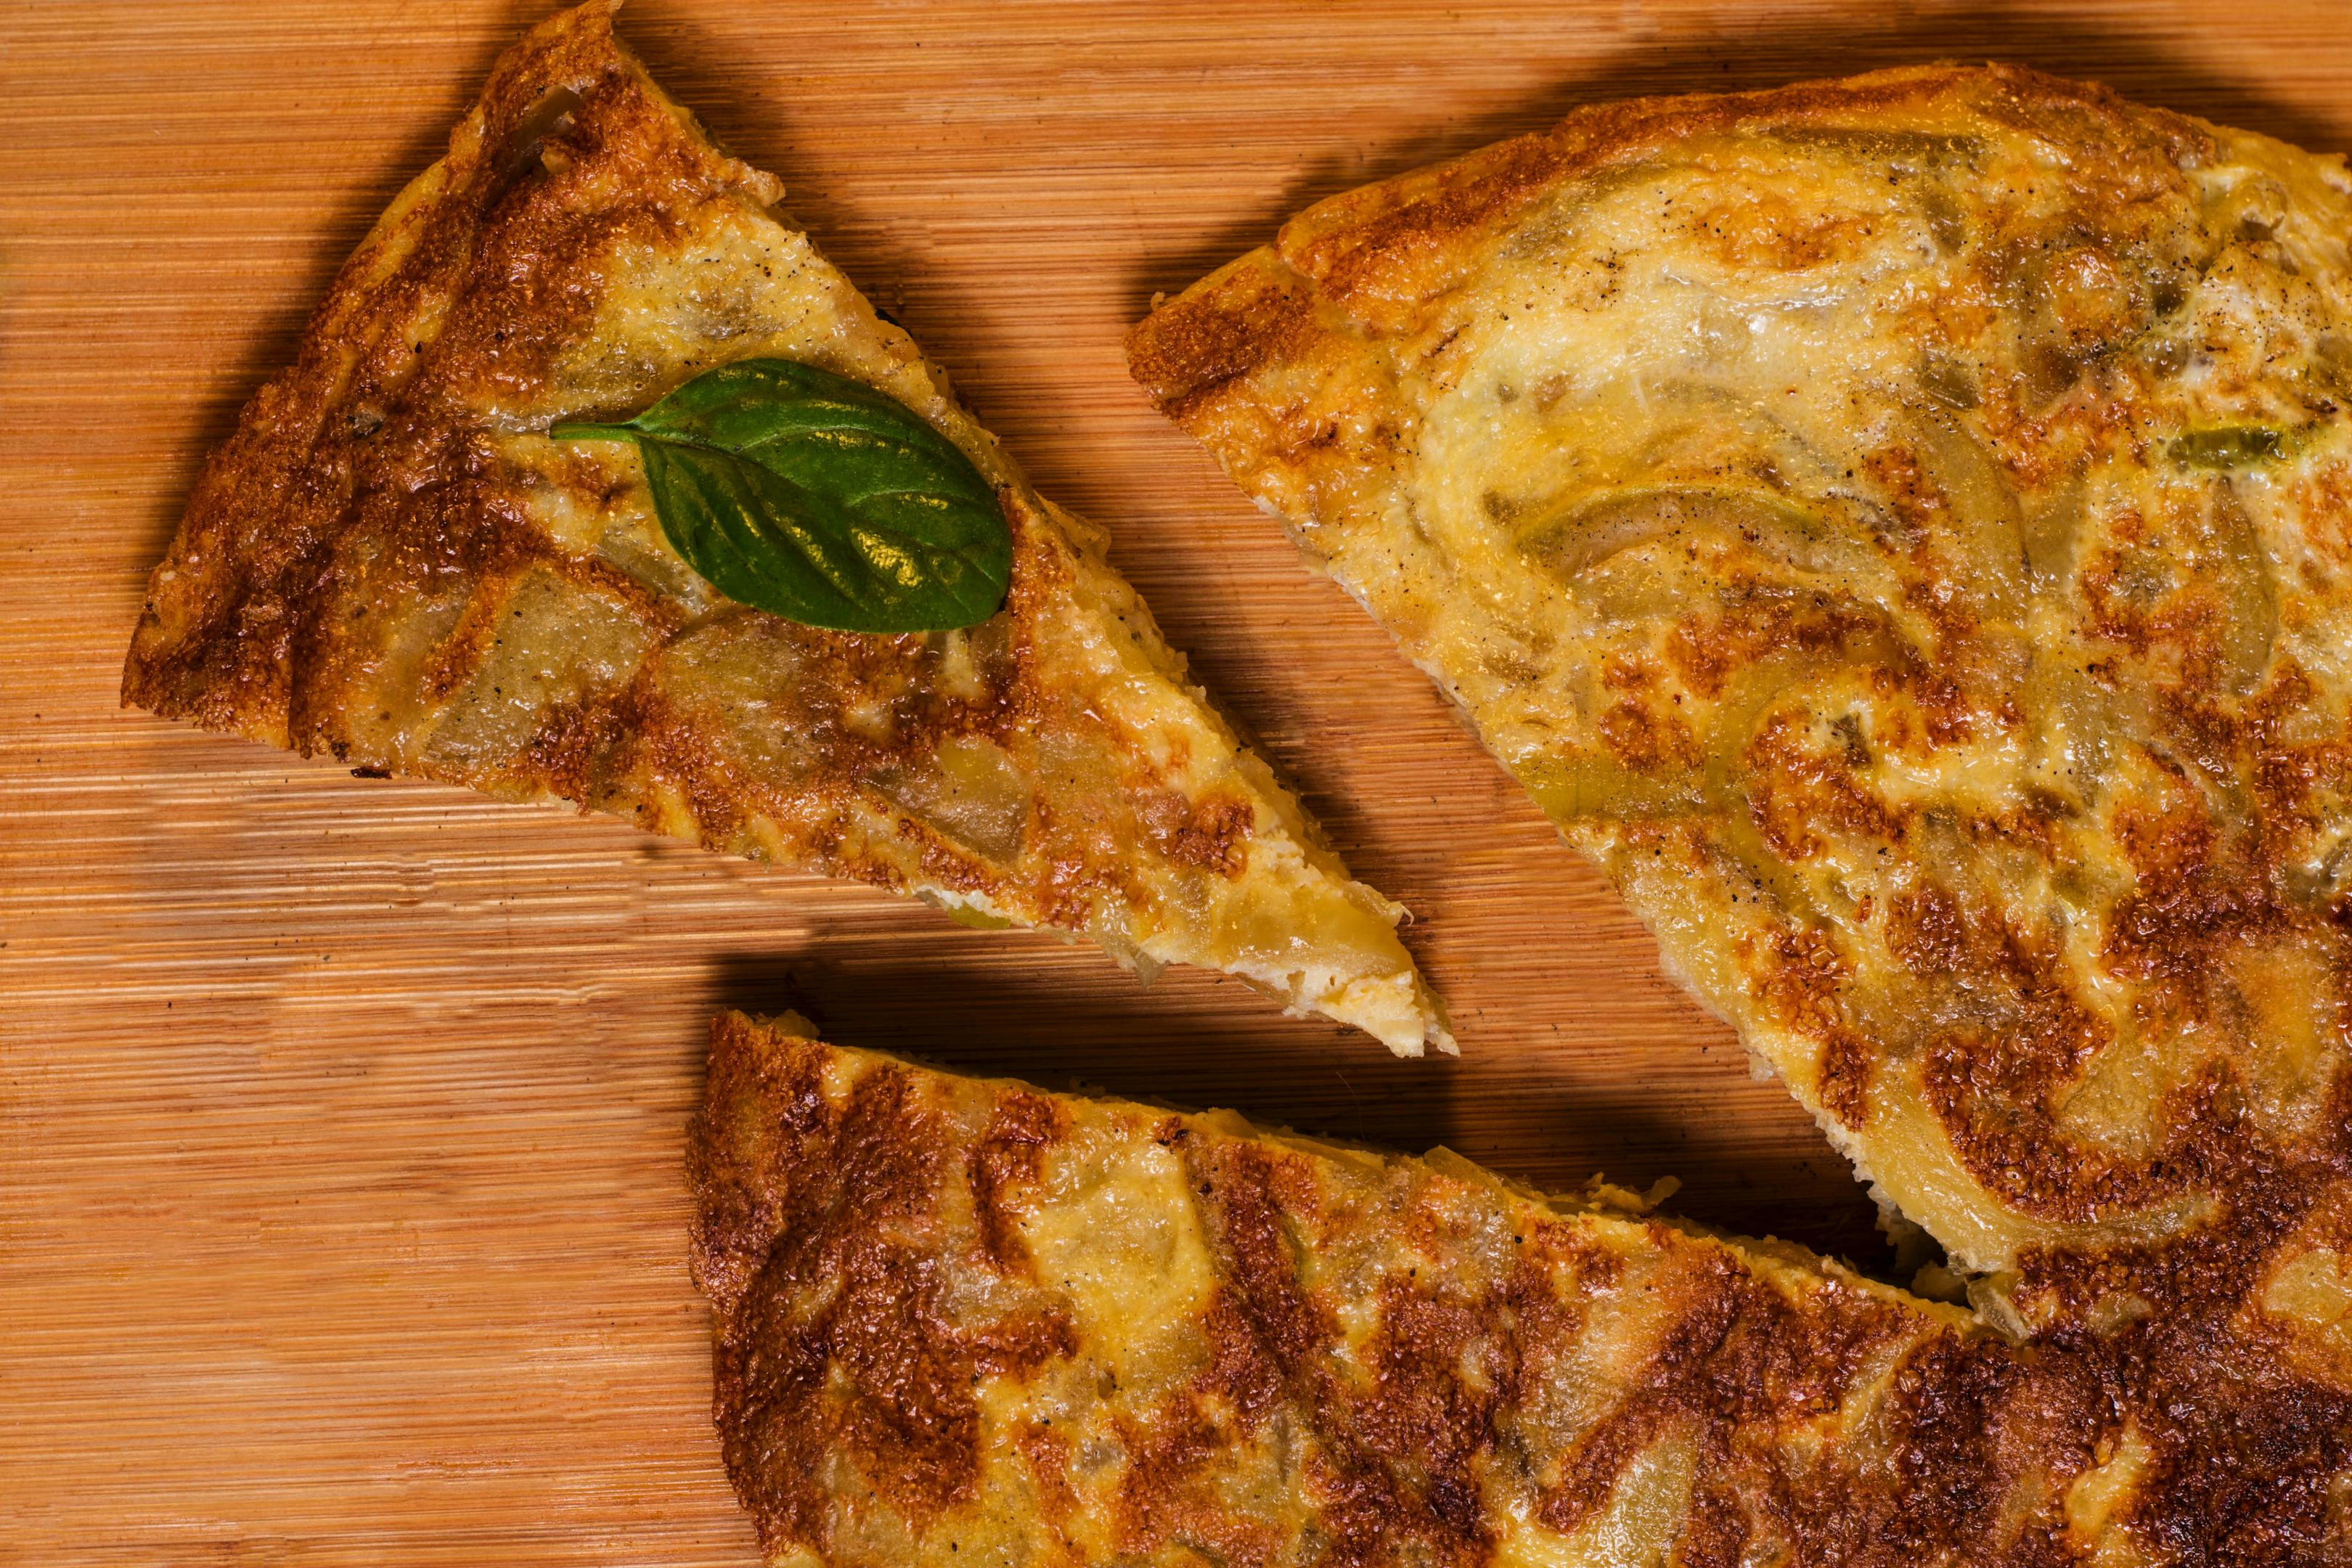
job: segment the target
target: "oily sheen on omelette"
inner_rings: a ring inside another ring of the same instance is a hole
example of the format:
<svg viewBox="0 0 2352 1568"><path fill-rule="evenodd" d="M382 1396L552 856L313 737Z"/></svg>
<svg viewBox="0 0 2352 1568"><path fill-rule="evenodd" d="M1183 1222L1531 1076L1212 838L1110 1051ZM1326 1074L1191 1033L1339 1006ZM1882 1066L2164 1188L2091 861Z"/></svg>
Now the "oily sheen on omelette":
<svg viewBox="0 0 2352 1568"><path fill-rule="evenodd" d="M1666 962L1786 1081L1889 1205L1937 1237L2016 1330L2135 1320L2180 1291L2295 1268L2344 1203L2352 814L2352 190L2343 163L2020 69L1932 66L1748 95L1646 100L1580 110L1555 129L1320 204L1138 325L1130 364L1150 395L1391 630L1574 843L1598 860L1656 935ZM2315 1355L2352 1370L2332 1261L2305 1273Z"/></svg>
<svg viewBox="0 0 2352 1568"><path fill-rule="evenodd" d="M717 848L856 878L940 904L970 923L1037 925L1088 937L1135 967L1189 963L1240 975L1288 1005L1362 1027L1403 1054L1451 1043L1437 1005L1393 930L1402 909L1350 877L1293 797L1205 702L1138 596L1104 560L1105 537L1035 492L910 340L773 211L779 183L719 151L614 38L609 4L593 1L551 16L502 56L445 156L404 190L345 267L306 331L299 360L258 393L201 478L152 589L124 672L126 701L373 772L422 775L516 798L562 798ZM822 631L730 601L687 564L656 515L640 455L630 444L550 438L555 421L626 416L713 367L766 356L808 363L892 397L953 442L996 496L1012 539L1011 589L1000 612L967 628L882 636Z"/></svg>

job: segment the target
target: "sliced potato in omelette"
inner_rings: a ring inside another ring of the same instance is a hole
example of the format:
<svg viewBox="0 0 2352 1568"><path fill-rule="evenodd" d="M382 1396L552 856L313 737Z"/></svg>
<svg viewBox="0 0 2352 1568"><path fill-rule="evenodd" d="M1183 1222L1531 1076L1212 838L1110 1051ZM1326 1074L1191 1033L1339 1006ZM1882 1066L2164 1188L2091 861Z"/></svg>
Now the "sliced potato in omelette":
<svg viewBox="0 0 2352 1568"><path fill-rule="evenodd" d="M153 584L124 676L126 701L308 752L520 797L562 796L710 847L843 874L927 898L978 922L1048 926L1089 936L1129 964L1194 963L1237 973L1288 1003L1364 1028L1401 1053L1451 1040L1394 928L1400 907L1350 879L1293 799L1190 685L1143 604L1104 562L1102 538L1034 493L908 339L772 212L778 183L717 151L614 40L607 5L593 2L548 20L504 56L443 158L406 188L345 268L306 331L298 363L261 390L205 472ZM947 435L996 489L1014 545L1010 597L995 617L960 632L866 637L813 630L727 601L687 566L665 538L633 446L548 439L553 420L627 416L713 365L763 356L803 361L883 391Z"/></svg>
<svg viewBox="0 0 2352 1568"><path fill-rule="evenodd" d="M690 1138L695 1276L714 1303L716 1415L725 1460L771 1563L798 1568L1117 1564L1126 1568L1861 1568L2310 1564L2344 1560L2352 1381L2293 1321L2346 1316L2349 1208L2338 1198L2291 1267L2150 1317L2117 1308L2107 1328L2021 1346L1959 1309L1912 1299L1787 1245L1722 1238L1651 1215L1614 1188L1548 1199L1441 1151L1404 1159L1256 1130L1227 1111L1200 1115L961 1077L807 1039L803 1024L715 1020L706 1100Z"/></svg>
<svg viewBox="0 0 2352 1568"><path fill-rule="evenodd" d="M1991 1282L2016 1327L2055 1333L2120 1325L2284 1264L2352 1163L2346 1035L2352 938L2352 179L2331 159L2022 70L1930 66L1764 93L1595 106L1539 134L1322 203L1148 318L1129 342L1134 374L1470 713L1488 745L1652 926L1668 963L1782 1077L1888 1200Z"/></svg>

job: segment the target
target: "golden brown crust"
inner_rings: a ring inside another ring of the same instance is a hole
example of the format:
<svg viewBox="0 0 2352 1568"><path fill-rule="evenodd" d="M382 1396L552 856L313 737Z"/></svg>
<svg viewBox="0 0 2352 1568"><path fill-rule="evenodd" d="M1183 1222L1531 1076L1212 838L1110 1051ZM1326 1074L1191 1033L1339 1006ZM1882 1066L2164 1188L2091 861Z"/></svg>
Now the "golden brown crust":
<svg viewBox="0 0 2352 1568"><path fill-rule="evenodd" d="M2352 1151L2352 953L2346 876L2352 687L2352 178L2334 161L2028 72L1937 65L1756 94L1598 106L1547 132L1322 204L1137 326L1129 347L1138 380L1295 531L1470 711L1490 745L1654 926L1670 964L1735 1024L1894 1204L1977 1271L1985 1309L2142 1412L2142 1539L2209 1561L2322 1561L2344 1550L2337 1372L2348 1343L2332 1221Z"/></svg>
<svg viewBox="0 0 2352 1568"><path fill-rule="evenodd" d="M2100 85L2068 81L2021 67L1936 64L1739 94L1655 97L1581 106L1549 132L1512 138L1438 166L1332 196L1287 221L1273 245L1250 253L1157 309L1130 332L1130 373L1160 406L1181 423L1198 401L1234 376L1300 351L1318 304L1360 325L1388 325L1457 285L1529 206L1566 186L1643 160L1697 136L1750 136L1762 130L1847 126L1875 116L1898 121L1908 110L1939 110L1960 94L1988 115L2112 153L2098 177L2128 186L2162 179L2161 166L2201 147L2205 137L2194 121L2127 102Z"/></svg>
<svg viewBox="0 0 2352 1568"><path fill-rule="evenodd" d="M298 361L262 389L204 472L152 590L124 673L124 700L374 772L421 774L514 796L557 795L722 849L808 865L929 898L986 921L1051 925L1093 936L1129 963L1195 963L1235 972L1292 1005L1360 1025L1400 1051L1448 1042L1433 1003L1392 931L1400 910L1347 876L1296 805L1185 681L1181 663L1082 530L1032 490L908 342L769 209L778 183L716 150L614 42L606 5L592 2L545 22L501 58L443 158L408 188L347 264L306 331ZM969 631L887 637L819 632L727 603L684 566L655 521L633 448L545 439L551 419L635 409L713 363L767 353L812 361L880 387L942 427L997 486L1016 552L1005 609Z"/></svg>
<svg viewBox="0 0 2352 1568"><path fill-rule="evenodd" d="M2270 1298L2242 1256L2227 1298L2173 1300L2105 1333L2073 1333L2028 1348L1775 1244L1729 1244L1591 1201L1536 1199L1448 1155L1387 1159L1261 1133L1226 1114L1189 1115L958 1077L821 1043L731 1013L713 1021L709 1094L690 1142L697 1276L715 1306L718 1421L730 1469L772 1562L860 1565L981 1557L1009 1561L1485 1565L1609 1563L2323 1563L2343 1543L2332 1496L2352 1414L2352 1385L2281 1368L2265 1331L2231 1328ZM2352 1245L2340 1206L2322 1234Z"/></svg>

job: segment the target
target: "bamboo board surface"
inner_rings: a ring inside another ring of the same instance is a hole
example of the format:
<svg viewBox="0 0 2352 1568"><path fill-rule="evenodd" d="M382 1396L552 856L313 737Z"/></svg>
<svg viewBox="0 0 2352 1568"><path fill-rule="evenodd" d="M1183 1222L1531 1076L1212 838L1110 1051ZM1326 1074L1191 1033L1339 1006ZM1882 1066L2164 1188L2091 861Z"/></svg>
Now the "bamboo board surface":
<svg viewBox="0 0 2352 1568"><path fill-rule="evenodd" d="M1171 970L1147 991L1087 947L966 930L877 893L722 860L562 810L499 805L436 785L373 781L117 710L118 668L145 581L194 476L376 212L434 155L498 50L548 8L545 0L0 0L0 1563L750 1563L708 1423L707 1319L686 1278L681 1142L712 1008L801 1006L836 1037L1061 1084L1076 1079L1409 1148L1440 1142L1541 1184L1680 1176L1679 1212L1884 1262L1866 1199L1813 1128L1661 973L1648 941L1364 618L1148 406L1122 374L1119 336L1156 290L1178 289L1318 196L1545 123L1575 102L1645 91L1759 85L1945 55L2017 58L2324 149L2352 142L2352 13L2332 0L1959 5L1652 0L853 4L635 0L622 32L730 147L785 179L789 207L855 279L922 342L1051 495L1109 526L1116 553L1204 682L1306 795L1359 872L1418 912L1409 939L1454 1008L1463 1058L1402 1063L1333 1026L1286 1019L1236 983Z"/></svg>

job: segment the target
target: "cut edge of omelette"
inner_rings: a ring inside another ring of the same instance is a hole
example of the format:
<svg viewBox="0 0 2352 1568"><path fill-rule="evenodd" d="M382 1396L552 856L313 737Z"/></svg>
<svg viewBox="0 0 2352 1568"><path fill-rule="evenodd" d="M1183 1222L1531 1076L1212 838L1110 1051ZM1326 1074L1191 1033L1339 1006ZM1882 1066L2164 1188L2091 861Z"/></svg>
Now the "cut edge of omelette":
<svg viewBox="0 0 2352 1568"><path fill-rule="evenodd" d="M1362 1028L1402 1055L1454 1047L1442 1007L1395 932L1403 908L1351 878L1297 802L1205 700L1132 588L1105 563L1106 536L1038 496L917 346L772 212L780 183L717 150L612 35L610 4L593 0L545 20L502 57L441 159L406 185L344 267L304 331L296 363L262 386L202 472L150 593L123 673L124 702L363 769L457 782L509 799L561 798L716 848L848 875L940 905L967 923L1034 925L1087 936L1131 968L1182 963L1232 973L1286 1005ZM954 439L1002 496L1017 550L998 685L971 675L982 629L907 639L766 633L692 576L651 524L635 448L545 441L553 419L643 405L699 367L767 352L806 358L886 391ZM919 756L852 731L899 723L885 676L926 700L941 669L982 688ZM757 718L718 731L813 660L814 705L836 667L854 671L822 726ZM698 708L673 700L687 647L735 684ZM762 774L772 754L824 745L814 784ZM731 270L712 279L679 275L674 252L694 243Z"/></svg>

